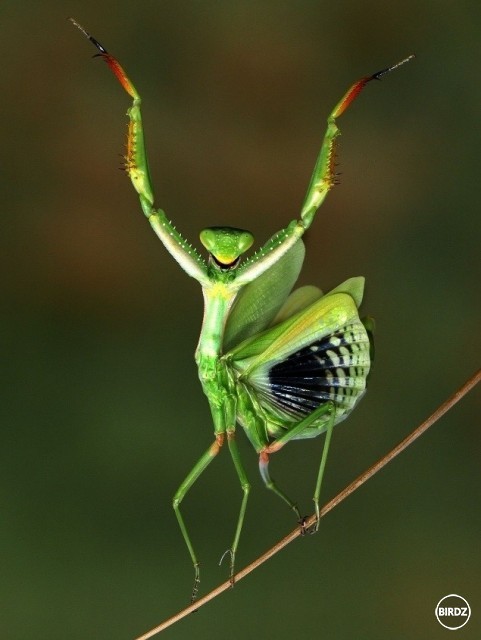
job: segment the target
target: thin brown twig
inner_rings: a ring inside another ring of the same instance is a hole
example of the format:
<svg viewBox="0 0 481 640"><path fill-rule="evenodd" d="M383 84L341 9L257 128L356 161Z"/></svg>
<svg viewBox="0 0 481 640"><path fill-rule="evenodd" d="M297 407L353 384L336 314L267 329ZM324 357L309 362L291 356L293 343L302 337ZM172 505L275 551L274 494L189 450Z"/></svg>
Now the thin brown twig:
<svg viewBox="0 0 481 640"><path fill-rule="evenodd" d="M481 380L481 368L475 373L449 398L444 402L423 422L416 429L387 454L363 473L326 504L320 511L320 519L349 496L409 446L478 384ZM169 618L143 635L139 636L136 640L148 640L204 605L231 587L230 579L220 585L205 596ZM305 521L302 528L298 527L263 554L235 575L235 583L241 580L303 533L305 528L310 528L316 521L315 513Z"/></svg>

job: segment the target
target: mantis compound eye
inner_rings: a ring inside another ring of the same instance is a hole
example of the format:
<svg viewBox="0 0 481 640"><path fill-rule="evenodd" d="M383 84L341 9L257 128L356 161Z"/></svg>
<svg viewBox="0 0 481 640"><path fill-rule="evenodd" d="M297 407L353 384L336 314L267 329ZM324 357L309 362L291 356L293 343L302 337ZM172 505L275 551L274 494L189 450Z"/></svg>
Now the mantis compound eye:
<svg viewBox="0 0 481 640"><path fill-rule="evenodd" d="M201 231L200 236L200 241L218 264L222 267L229 267L234 265L238 260L241 255L251 247L254 241L253 235L249 232L244 230L228 227L210 227Z"/></svg>

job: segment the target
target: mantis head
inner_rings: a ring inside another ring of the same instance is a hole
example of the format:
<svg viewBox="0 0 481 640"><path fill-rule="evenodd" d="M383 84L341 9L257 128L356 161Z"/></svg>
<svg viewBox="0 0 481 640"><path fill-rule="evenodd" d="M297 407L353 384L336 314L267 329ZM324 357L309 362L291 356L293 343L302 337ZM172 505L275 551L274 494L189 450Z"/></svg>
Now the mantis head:
<svg viewBox="0 0 481 640"><path fill-rule="evenodd" d="M249 231L228 227L210 227L201 231L200 236L200 241L207 250L214 263L221 269L228 269L235 268L238 264L241 255L251 247L254 241L254 237Z"/></svg>

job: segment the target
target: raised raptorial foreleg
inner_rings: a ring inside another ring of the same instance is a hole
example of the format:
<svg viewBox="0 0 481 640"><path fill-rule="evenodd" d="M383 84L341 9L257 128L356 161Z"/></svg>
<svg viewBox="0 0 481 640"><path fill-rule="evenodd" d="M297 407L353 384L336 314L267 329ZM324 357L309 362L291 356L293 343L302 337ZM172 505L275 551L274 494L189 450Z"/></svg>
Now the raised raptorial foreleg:
<svg viewBox="0 0 481 640"><path fill-rule="evenodd" d="M74 20L70 18L71 22L89 39L99 52L97 56L102 58L107 64L115 75L124 89L133 99L132 105L127 112L129 119L125 160L125 169L138 195L142 209L155 232L169 252L186 272L204 285L208 282L206 265L198 253L178 231L162 210L154 208L154 193L146 151L145 139L141 109L141 97L137 90L116 58L111 55L103 45Z"/></svg>
<svg viewBox="0 0 481 640"><path fill-rule="evenodd" d="M311 225L317 211L331 189L336 183L336 174L334 164L335 143L340 131L337 125L337 119L343 114L369 82L380 79L387 74L414 58L413 54L395 64L368 76L363 77L352 85L336 105L327 118L327 127L301 209L300 218L291 222L289 226L275 234L257 253L240 268L237 279L237 283L246 283L255 279L279 260L297 241Z"/></svg>

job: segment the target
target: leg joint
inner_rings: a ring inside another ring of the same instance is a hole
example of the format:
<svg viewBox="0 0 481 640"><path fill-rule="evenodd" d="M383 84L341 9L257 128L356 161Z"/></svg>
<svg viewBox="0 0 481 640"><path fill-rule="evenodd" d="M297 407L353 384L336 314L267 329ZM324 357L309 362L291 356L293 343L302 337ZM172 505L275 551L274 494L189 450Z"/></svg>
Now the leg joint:
<svg viewBox="0 0 481 640"><path fill-rule="evenodd" d="M218 433L217 435L216 433L216 438L210 448L210 452L211 456L216 456L219 452L224 442L225 437L224 433Z"/></svg>
<svg viewBox="0 0 481 640"><path fill-rule="evenodd" d="M244 481L246 482L241 483L241 487L243 492L247 495L250 493L251 486L249 482L248 481Z"/></svg>

